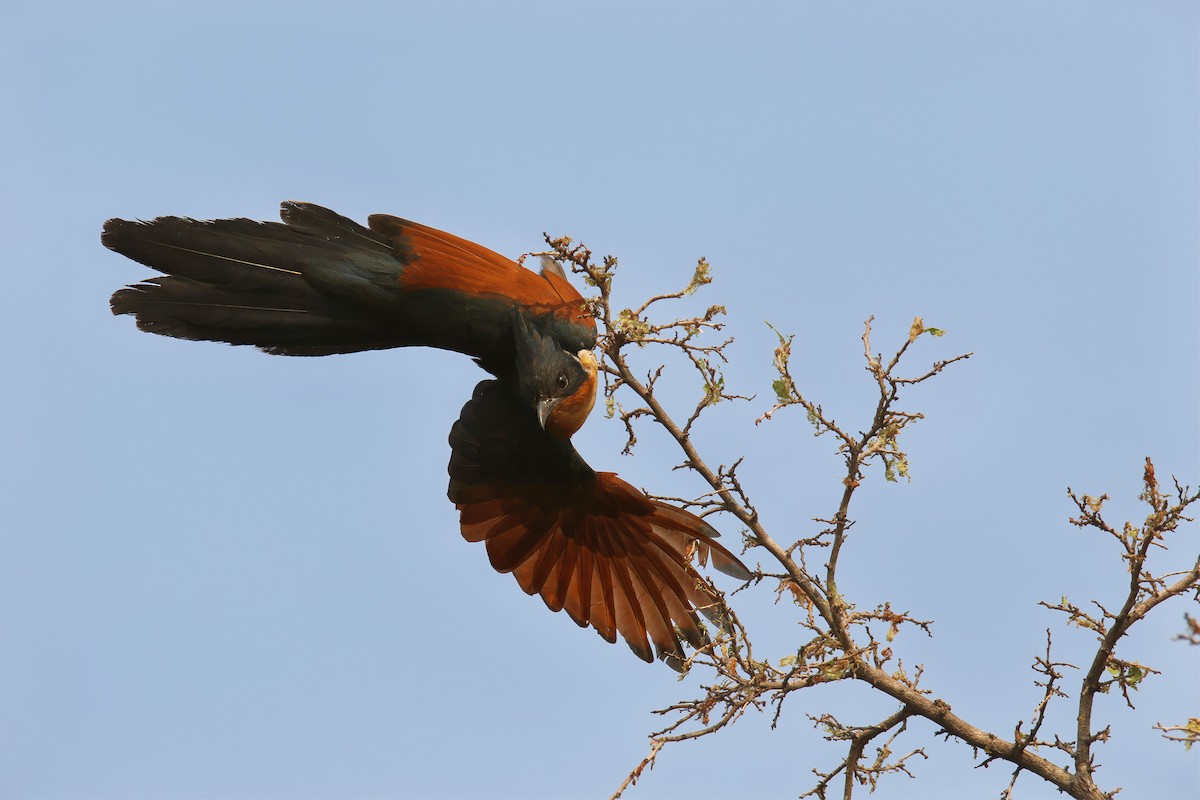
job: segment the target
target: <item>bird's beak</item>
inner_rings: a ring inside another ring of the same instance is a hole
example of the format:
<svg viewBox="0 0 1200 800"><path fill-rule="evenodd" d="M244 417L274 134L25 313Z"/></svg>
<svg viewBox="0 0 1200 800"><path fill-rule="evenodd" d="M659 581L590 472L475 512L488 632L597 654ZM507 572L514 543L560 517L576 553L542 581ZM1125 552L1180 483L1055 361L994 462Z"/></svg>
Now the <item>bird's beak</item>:
<svg viewBox="0 0 1200 800"><path fill-rule="evenodd" d="M539 423L544 430L548 419L559 402L561 398L543 398L538 401L536 408Z"/></svg>

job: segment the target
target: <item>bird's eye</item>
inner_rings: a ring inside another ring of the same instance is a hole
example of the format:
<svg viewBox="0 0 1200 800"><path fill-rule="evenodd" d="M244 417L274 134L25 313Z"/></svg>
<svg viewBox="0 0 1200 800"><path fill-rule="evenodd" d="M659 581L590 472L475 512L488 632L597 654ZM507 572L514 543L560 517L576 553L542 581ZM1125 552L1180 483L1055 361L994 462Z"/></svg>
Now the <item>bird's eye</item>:
<svg viewBox="0 0 1200 800"><path fill-rule="evenodd" d="M568 379L565 373L560 373L557 378L557 384L560 389L565 389L568 384Z"/></svg>

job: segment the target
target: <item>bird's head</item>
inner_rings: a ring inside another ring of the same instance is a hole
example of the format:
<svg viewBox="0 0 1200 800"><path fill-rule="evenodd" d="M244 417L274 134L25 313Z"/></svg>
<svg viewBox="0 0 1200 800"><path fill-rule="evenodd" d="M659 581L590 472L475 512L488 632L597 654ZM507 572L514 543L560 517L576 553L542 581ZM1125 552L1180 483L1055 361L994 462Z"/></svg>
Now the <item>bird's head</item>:
<svg viewBox="0 0 1200 800"><path fill-rule="evenodd" d="M596 398L598 362L591 350L567 351L551 337L540 332L518 314L516 327L517 357L517 376L521 392L532 404L540 424L554 439L567 440L580 428L592 409Z"/></svg>

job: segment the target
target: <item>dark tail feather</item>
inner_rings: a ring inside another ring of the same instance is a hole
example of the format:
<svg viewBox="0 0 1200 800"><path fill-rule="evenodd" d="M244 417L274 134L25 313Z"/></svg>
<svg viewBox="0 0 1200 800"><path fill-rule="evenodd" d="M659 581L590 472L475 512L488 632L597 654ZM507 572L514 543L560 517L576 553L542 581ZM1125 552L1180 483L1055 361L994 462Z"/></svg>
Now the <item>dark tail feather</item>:
<svg viewBox="0 0 1200 800"><path fill-rule="evenodd" d="M255 345L275 354L320 355L400 346L407 343L384 317L399 293L399 277L404 265L394 256L391 244L368 229L317 205L285 202L281 212L283 223L267 223L244 219L205 221L166 216L146 222L108 220L100 237L105 246L167 275L118 290L110 300L114 314L133 314L142 330L180 338Z"/></svg>

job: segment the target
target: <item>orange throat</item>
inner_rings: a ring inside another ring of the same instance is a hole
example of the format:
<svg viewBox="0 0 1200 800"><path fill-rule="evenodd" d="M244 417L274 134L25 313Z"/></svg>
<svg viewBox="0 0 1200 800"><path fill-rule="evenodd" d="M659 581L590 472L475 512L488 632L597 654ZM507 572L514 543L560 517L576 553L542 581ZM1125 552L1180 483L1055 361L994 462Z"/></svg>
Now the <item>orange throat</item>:
<svg viewBox="0 0 1200 800"><path fill-rule="evenodd" d="M547 419L545 426L546 431L558 439L568 439L581 427L596 403L598 363L593 353L588 350L582 350L577 353L577 357L586 372L586 379L575 392L559 401Z"/></svg>

